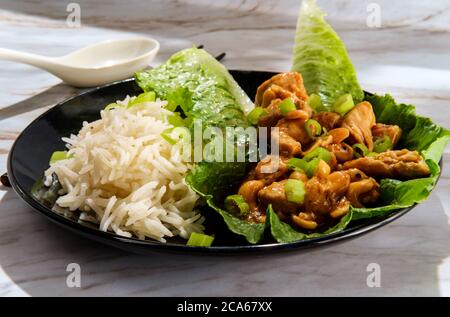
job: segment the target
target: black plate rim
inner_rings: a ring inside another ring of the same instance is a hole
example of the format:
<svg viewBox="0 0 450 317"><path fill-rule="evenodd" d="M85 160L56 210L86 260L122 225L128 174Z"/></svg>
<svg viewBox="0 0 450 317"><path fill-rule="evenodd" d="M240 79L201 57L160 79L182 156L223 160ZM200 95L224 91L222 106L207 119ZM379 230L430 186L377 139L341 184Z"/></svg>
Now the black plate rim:
<svg viewBox="0 0 450 317"><path fill-rule="evenodd" d="M89 238L95 240L118 247L125 250L133 246L156 251L165 251L174 253L193 254L245 254L262 253L268 251L278 251L297 250L330 244L354 238L366 234L382 227L400 218L413 209L418 206L418 204L398 210L380 221L369 225L361 225L322 237L314 239L283 243L276 243L257 245L222 246L202 247L192 247L184 245L171 243L162 243L150 240L140 240L136 238L132 238L122 237L110 232L105 232L92 228L69 219L52 211L38 202L22 188L14 173L12 158L17 142L29 127L55 109L63 106L68 102L72 100L112 86L134 81L134 78L130 78L93 88L62 101L49 109L29 123L25 129L19 134L9 152L7 160L7 165L8 177L14 190L22 200L26 202L32 209L50 220L66 229ZM236 72L248 73L252 72L269 73L265 71L230 70L231 73ZM442 170L442 160L440 164Z"/></svg>

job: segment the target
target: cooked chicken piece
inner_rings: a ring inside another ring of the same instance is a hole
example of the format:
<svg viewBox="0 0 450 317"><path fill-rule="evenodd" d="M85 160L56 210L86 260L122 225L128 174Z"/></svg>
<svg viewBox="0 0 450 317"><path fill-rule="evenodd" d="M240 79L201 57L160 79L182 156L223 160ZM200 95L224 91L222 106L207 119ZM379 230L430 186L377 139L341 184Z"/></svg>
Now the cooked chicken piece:
<svg viewBox="0 0 450 317"><path fill-rule="evenodd" d="M260 117L258 122L258 126L265 127L275 127L279 120L283 118L280 111L279 106L283 100L279 99L274 99L266 109L267 114Z"/></svg>
<svg viewBox="0 0 450 317"><path fill-rule="evenodd" d="M319 113L314 115L313 118L314 119L320 123L322 127L329 131L333 129L337 128L341 126L343 120L341 116L338 114L334 112L321 112Z"/></svg>
<svg viewBox="0 0 450 317"><path fill-rule="evenodd" d="M300 142L298 142L287 133L285 131L281 131L277 134L272 134L272 136L279 146L279 154L288 157L292 157L300 154L302 150L302 147Z"/></svg>
<svg viewBox="0 0 450 317"><path fill-rule="evenodd" d="M342 172L348 175L349 175L351 182L355 182L370 178L365 173L355 168L351 169L340 171Z"/></svg>
<svg viewBox="0 0 450 317"><path fill-rule="evenodd" d="M349 146L342 142L349 137L349 130L345 128L337 128L330 131L325 135L321 137L310 147L302 154L306 155L310 153L320 147L322 147L326 149L332 153L332 158L329 164L334 170L337 166L337 163L341 163L353 158L353 149Z"/></svg>
<svg viewBox="0 0 450 317"><path fill-rule="evenodd" d="M308 113L306 111L302 110L297 110L290 112L283 117L287 120L301 120L304 122L306 122L309 118L310 117Z"/></svg>
<svg viewBox="0 0 450 317"><path fill-rule="evenodd" d="M279 99L283 100L289 97L291 97L296 104L299 101L303 101L304 105L307 106L306 103L308 96L304 85L302 76L298 73L294 72L289 72L285 73L282 73L275 76L265 82L258 88L256 96L255 105L258 106L265 107L269 106L273 99Z"/></svg>
<svg viewBox="0 0 450 317"><path fill-rule="evenodd" d="M282 101L281 99L275 99L266 109L267 114L261 117L258 122L258 126L265 127L275 127L279 121L284 118L288 120L304 120L305 123L309 118L309 113L303 110L298 110L290 112L284 117L282 116L280 111L279 106Z"/></svg>
<svg viewBox="0 0 450 317"><path fill-rule="evenodd" d="M315 176L306 183L306 193L304 211L296 217L292 217L293 222L305 229L311 230L330 219L338 219L346 215L351 205L357 207L361 207L369 203L376 201L379 197L379 185L374 179L370 178L362 172L355 169L337 172L329 174L329 169L325 172L317 172Z"/></svg>
<svg viewBox="0 0 450 317"><path fill-rule="evenodd" d="M353 207L362 208L367 204L372 203L377 201L380 196L379 187L378 183L372 178L368 178L360 181L354 182L350 184L346 196L350 202Z"/></svg>
<svg viewBox="0 0 450 317"><path fill-rule="evenodd" d="M284 159L274 155L269 155L260 161L257 165L254 172L254 178L258 180L263 180L267 186L271 184L271 183L276 181L285 176L289 171Z"/></svg>
<svg viewBox="0 0 450 317"><path fill-rule="evenodd" d="M358 143L365 144L369 150L369 151L373 151L373 146L372 129L376 123L376 119L374 114L373 109L371 104L367 102L362 102L353 108L350 112L345 115L342 127L347 128L350 132L350 138L353 143Z"/></svg>
<svg viewBox="0 0 450 317"><path fill-rule="evenodd" d="M379 123L372 128L372 133L374 141L378 139L382 139L384 136L388 136L392 142L394 149L398 142L401 137L402 133L402 131L400 127L396 125L387 125Z"/></svg>
<svg viewBox="0 0 450 317"><path fill-rule="evenodd" d="M420 154L416 151L410 151L405 149L398 151L390 151L382 153L372 157L365 157L355 160L347 162L343 165L344 169L356 168L373 177L386 178L411 179L429 176L430 172L429 168Z"/></svg>
<svg viewBox="0 0 450 317"><path fill-rule="evenodd" d="M339 144L330 144L324 147L326 149L332 153L334 154L338 163L343 163L345 162L353 159L353 148L347 144L345 143L341 143Z"/></svg>
<svg viewBox="0 0 450 317"><path fill-rule="evenodd" d="M296 212L299 207L296 203L288 202L285 192L285 185L288 180L284 180L280 182L274 182L269 186L259 191L258 196L262 208L264 209L271 204L274 210L278 214L292 214Z"/></svg>
<svg viewBox="0 0 450 317"><path fill-rule="evenodd" d="M289 177L289 179L291 179L300 180L305 183L308 181L308 176L302 171L293 171Z"/></svg>
<svg viewBox="0 0 450 317"><path fill-rule="evenodd" d="M309 230L313 230L317 229L318 225L316 218L314 214L302 212L298 215L294 215L296 214L291 215L291 218L294 223L298 226L304 229Z"/></svg>
<svg viewBox="0 0 450 317"><path fill-rule="evenodd" d="M325 135L319 138L304 154L306 154L313 151L319 147L323 147L325 148L330 145L335 144L339 144L348 138L350 134L349 130L346 128L337 128L330 131Z"/></svg>
<svg viewBox="0 0 450 317"><path fill-rule="evenodd" d="M327 178L313 177L306 184L305 211L319 217L326 217L337 208L339 202L345 195L350 184L350 177L348 174L340 172L331 173Z"/></svg>
<svg viewBox="0 0 450 317"><path fill-rule="evenodd" d="M337 129L330 130L328 133L328 135L332 136L332 143L337 144L341 143L342 142L347 139L350 135L350 131L348 129L344 128L335 128Z"/></svg>
<svg viewBox="0 0 450 317"><path fill-rule="evenodd" d="M274 138L279 141L280 151L281 154L290 157L300 154L303 146L309 145L312 141L307 132L305 128L305 123L308 118L307 114L303 111L300 110L295 112L292 116L296 115L297 118L292 119L288 118L281 119L276 126L279 128L279 135L273 135Z"/></svg>
<svg viewBox="0 0 450 317"><path fill-rule="evenodd" d="M247 181L242 184L239 189L238 194L242 196L247 203L249 204L250 210L254 210L258 209L258 205L257 196L259 191L264 188L265 184L264 181L258 180L250 180L252 181Z"/></svg>
<svg viewBox="0 0 450 317"><path fill-rule="evenodd" d="M265 213L261 213L258 207L258 192L263 189L265 185L264 181L258 180L250 180L252 181L247 181L243 183L239 189L238 194L242 196L249 205L250 209L250 213L246 215L246 219L251 222L257 222L255 223L265 222Z"/></svg>

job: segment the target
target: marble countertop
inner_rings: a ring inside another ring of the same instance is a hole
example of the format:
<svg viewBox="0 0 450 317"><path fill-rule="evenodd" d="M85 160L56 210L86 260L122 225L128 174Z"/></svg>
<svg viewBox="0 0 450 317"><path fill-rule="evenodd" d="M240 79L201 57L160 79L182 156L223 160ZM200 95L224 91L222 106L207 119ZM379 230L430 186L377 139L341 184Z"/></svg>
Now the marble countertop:
<svg viewBox="0 0 450 317"><path fill-rule="evenodd" d="M87 296L106 295L161 296L255 296L376 295L450 296L450 151L448 147L444 157L444 168L441 180L429 200L398 221L360 238L323 249L262 256L217 258L156 254L152 256L138 256L90 241L61 229L27 207L11 190L0 186L0 296ZM161 41L162 50L153 64L158 64L177 50L196 44L203 44L213 54L228 52L223 64L232 69L289 70L299 0L241 0L214 1L210 0L150 1L133 0L123 1L116 0L78 1L81 9L81 28L70 28L66 22L68 1L46 0L3 0L0 4L0 47L16 49L56 56L101 40L139 35L151 36ZM418 111L450 129L450 1L399 1L377 0L381 14L381 28L369 28L366 22L370 1L343 0L331 1L318 1L329 14L329 19L346 42L364 88L373 92L390 92L400 101L415 104ZM57 78L30 66L0 61L0 174L5 172L7 154L17 136L32 120L58 102L81 91L61 83ZM81 268L81 288L69 288L66 284L68 263L78 263ZM373 262L380 267L381 287L368 287L368 267Z"/></svg>

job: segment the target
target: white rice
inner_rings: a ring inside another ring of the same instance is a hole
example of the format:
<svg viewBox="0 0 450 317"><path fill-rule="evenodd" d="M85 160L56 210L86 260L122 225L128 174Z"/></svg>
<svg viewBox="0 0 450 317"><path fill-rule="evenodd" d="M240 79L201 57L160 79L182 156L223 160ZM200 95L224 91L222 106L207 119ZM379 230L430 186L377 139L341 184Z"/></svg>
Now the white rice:
<svg viewBox="0 0 450 317"><path fill-rule="evenodd" d="M166 120L171 113L163 108L167 102L159 101L135 105L129 108L118 108L101 112L101 119L91 123L84 122L80 133L63 139L67 144L69 159L53 163L45 173L47 186L51 183L51 174L56 173L63 188L62 192L56 203L57 207L67 208L72 211L81 210L80 220L97 222L101 231L112 231L119 235L127 237L135 236L141 239L149 238L164 242L166 237L180 236L187 240L192 232L202 232L204 219L194 208L199 197L186 183L184 178L192 166L182 160L182 142L171 145L161 136L162 132L172 127ZM128 104L131 98L127 97L121 104Z"/></svg>

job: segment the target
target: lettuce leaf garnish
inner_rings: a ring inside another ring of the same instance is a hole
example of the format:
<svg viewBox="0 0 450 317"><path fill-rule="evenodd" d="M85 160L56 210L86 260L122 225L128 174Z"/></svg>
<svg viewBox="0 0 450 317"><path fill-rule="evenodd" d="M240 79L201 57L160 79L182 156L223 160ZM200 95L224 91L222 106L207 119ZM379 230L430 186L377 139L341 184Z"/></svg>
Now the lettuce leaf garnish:
<svg viewBox="0 0 450 317"><path fill-rule="evenodd" d="M208 53L202 49L190 48L181 51L175 54L165 63L151 70L136 73L135 77L138 84L144 91L154 91L160 99L169 101L169 107L179 105L186 115L198 120L202 120L204 124L220 127L247 126L245 114L253 109L253 103L232 77L224 66Z"/></svg>
<svg viewBox="0 0 450 317"><path fill-rule="evenodd" d="M156 68L136 74L136 81L144 91L156 91L157 97L168 101L168 110L174 111L180 108L183 115L192 123L196 120L202 121L203 129L209 126L218 127L241 127L245 128L249 126L245 114L251 111L254 106L250 99L235 81L224 66L204 50L190 48L179 52L172 56L167 62ZM249 243L258 243L263 237L265 225L248 223L233 216L220 207L226 194L245 177L247 163L219 162L208 162L204 161L197 164L186 178L187 183L200 195L204 198L209 206L221 215L224 221L232 232L244 236Z"/></svg>
<svg viewBox="0 0 450 317"><path fill-rule="evenodd" d="M245 163L239 163L201 162L195 166L193 170L187 175L186 180L189 185L201 196L205 199L209 207L210 207L220 214L230 230L237 234L245 237L248 242L254 244L260 242L263 237L265 229L265 224L256 224L247 222L236 217L227 212L221 207L226 196L234 190L234 186L240 183L245 177L247 172Z"/></svg>
<svg viewBox="0 0 450 317"><path fill-rule="evenodd" d="M293 65L292 70L302 74L308 94L318 94L321 98L324 105L329 107L334 103L336 99L345 94L351 93L356 104L361 101L365 96L358 82L354 67L351 62L345 46L339 36L327 22L324 18L326 14L316 5L316 0L303 0L298 21L295 41Z"/></svg>
<svg viewBox="0 0 450 317"><path fill-rule="evenodd" d="M439 162L441 159L447 144L450 139L450 131L434 123L428 118L418 116L415 112L415 107L411 105L401 104L397 104L391 95L382 96L374 95L369 95L364 98L372 104L378 123L395 124L401 127L403 131L402 137L397 148L406 148L419 151L422 155L430 168L431 174L429 177L404 181L389 179L383 179L380 184L381 194L382 206L374 208L352 208L353 220L383 216L390 213L395 210L410 207L427 199L435 186L439 176L440 170Z"/></svg>

